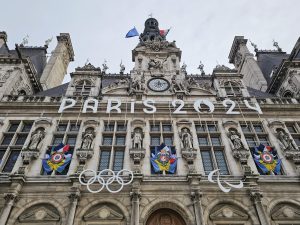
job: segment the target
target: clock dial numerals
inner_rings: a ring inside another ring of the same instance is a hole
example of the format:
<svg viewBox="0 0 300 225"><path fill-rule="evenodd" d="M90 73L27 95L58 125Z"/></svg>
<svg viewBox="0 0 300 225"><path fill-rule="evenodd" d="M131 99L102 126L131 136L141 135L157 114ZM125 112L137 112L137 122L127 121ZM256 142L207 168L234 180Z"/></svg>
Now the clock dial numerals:
<svg viewBox="0 0 300 225"><path fill-rule="evenodd" d="M152 91L156 91L161 92L167 90L169 87L169 82L167 80L159 78L155 78L157 79L153 79L148 82L148 86Z"/></svg>

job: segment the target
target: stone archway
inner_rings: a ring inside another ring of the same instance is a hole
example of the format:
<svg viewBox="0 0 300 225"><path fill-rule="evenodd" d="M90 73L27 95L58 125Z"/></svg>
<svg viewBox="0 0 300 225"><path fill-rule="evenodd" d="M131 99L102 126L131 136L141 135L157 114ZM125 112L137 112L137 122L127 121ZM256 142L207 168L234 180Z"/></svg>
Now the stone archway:
<svg viewBox="0 0 300 225"><path fill-rule="evenodd" d="M186 225L186 224L183 219L176 211L169 209L165 208L161 208L153 212L149 217L146 223L146 225Z"/></svg>

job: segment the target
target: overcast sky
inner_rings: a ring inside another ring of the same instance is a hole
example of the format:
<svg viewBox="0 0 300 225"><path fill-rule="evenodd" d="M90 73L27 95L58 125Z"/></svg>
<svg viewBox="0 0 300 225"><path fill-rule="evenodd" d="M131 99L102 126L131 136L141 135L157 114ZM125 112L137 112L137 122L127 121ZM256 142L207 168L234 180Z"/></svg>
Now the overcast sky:
<svg viewBox="0 0 300 225"><path fill-rule="evenodd" d="M300 28L299 24L300 18L300 0L175 0L87 0L83 1L75 0L55 0L49 1L28 0L24 1L14 0L0 0L1 6L0 21L0 30L6 31L8 35L8 46L13 49L15 43L21 43L23 38L29 34L29 46L43 46L45 40L53 36L53 40L48 49L50 54L56 44L56 36L60 33L70 33L76 60L69 65L68 73L73 72L77 66L83 66L87 59L95 66L101 66L106 58L109 69L108 73L114 73L119 72L119 66L121 58L126 67L126 72L132 69L131 51L138 43L138 37L124 39L126 33L135 26L139 32L143 31L145 21L151 13L159 21L160 29L172 28L166 39L170 41L176 40L176 44L182 51L182 62L186 62L188 73L197 73L200 59L204 64L206 73L211 73L217 63L229 66L228 61L229 52L234 36L241 35L257 44L259 49L274 49L272 39L277 40L281 48L289 53L300 35ZM254 50L249 44L249 49ZM69 79L68 75L65 80Z"/></svg>

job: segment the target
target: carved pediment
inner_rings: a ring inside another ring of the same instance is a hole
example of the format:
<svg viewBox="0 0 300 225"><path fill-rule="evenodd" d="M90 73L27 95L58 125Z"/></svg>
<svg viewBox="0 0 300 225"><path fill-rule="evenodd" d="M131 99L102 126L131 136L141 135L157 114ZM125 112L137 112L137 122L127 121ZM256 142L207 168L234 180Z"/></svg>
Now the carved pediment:
<svg viewBox="0 0 300 225"><path fill-rule="evenodd" d="M37 119L36 118L35 123L37 125L52 125L52 119L50 118L45 117L41 117Z"/></svg>
<svg viewBox="0 0 300 225"><path fill-rule="evenodd" d="M99 219L104 220L121 220L125 217L124 216L113 209L105 205L87 214L83 217L85 221L99 221Z"/></svg>
<svg viewBox="0 0 300 225"><path fill-rule="evenodd" d="M60 217L57 212L55 212L47 207L43 206L39 206L41 207L37 207L31 210L26 210L25 213L21 214L18 219L21 222L37 222L58 221L60 220Z"/></svg>
<svg viewBox="0 0 300 225"><path fill-rule="evenodd" d="M242 212L241 211L229 206L224 206L214 212L210 214L210 219L214 221L234 220L244 221L248 220L248 216L249 217L246 213Z"/></svg>
<svg viewBox="0 0 300 225"><path fill-rule="evenodd" d="M280 221L284 220L285 221L287 220L300 221L300 211L298 207L298 209L292 206L286 205L281 207L274 212L272 213L271 218L276 221Z"/></svg>

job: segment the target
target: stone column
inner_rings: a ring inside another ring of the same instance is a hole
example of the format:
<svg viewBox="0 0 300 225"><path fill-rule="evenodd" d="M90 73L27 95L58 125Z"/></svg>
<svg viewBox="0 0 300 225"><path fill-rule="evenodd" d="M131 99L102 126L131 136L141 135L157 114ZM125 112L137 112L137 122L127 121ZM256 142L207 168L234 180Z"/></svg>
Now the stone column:
<svg viewBox="0 0 300 225"><path fill-rule="evenodd" d="M139 225L139 204L140 196L141 196L139 191L134 191L130 193L132 206L131 215L131 223L129 224L134 225Z"/></svg>
<svg viewBox="0 0 300 225"><path fill-rule="evenodd" d="M14 204L17 200L17 195L14 193L7 193L8 194L5 194L4 198L5 200L5 204L3 208L2 214L0 218L0 225L5 225L9 217L11 210L14 205Z"/></svg>
<svg viewBox="0 0 300 225"><path fill-rule="evenodd" d="M203 216L203 209L202 207L200 197L201 199L202 195L200 192L196 191L192 192L191 193L191 197L193 204L194 210L196 221L196 225L205 225L204 219Z"/></svg>
<svg viewBox="0 0 300 225"><path fill-rule="evenodd" d="M68 196L70 200L69 214L68 215L67 221L67 225L73 225L74 220L75 216L76 208L80 197L80 193L75 192L77 193L72 193Z"/></svg>
<svg viewBox="0 0 300 225"><path fill-rule="evenodd" d="M257 191L250 191L250 196L252 201L253 201L258 217L259 220L261 225L270 225L268 218L262 204L261 200L263 196L261 192Z"/></svg>

